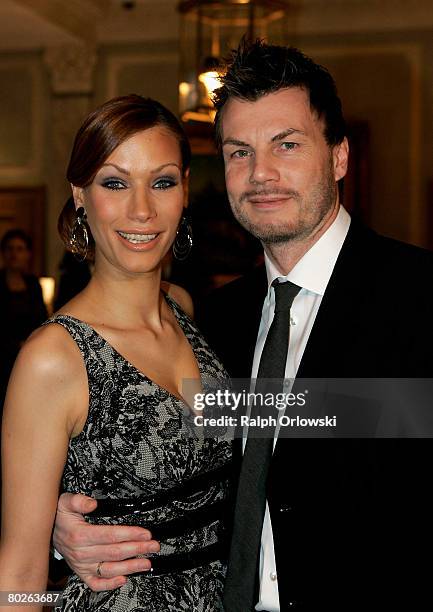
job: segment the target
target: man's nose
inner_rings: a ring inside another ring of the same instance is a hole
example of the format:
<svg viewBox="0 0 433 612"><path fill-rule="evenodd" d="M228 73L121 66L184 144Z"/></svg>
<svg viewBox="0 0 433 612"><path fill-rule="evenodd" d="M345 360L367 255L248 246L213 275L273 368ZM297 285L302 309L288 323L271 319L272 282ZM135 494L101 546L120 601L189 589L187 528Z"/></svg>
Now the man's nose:
<svg viewBox="0 0 433 612"><path fill-rule="evenodd" d="M134 191L131 197L128 210L128 215L130 219L145 222L149 219L156 217L156 211L152 197L144 187L137 187Z"/></svg>
<svg viewBox="0 0 433 612"><path fill-rule="evenodd" d="M253 160L250 178L250 183L265 183L269 181L278 181L280 177L279 171L275 163L275 162L269 154L260 154L256 153Z"/></svg>

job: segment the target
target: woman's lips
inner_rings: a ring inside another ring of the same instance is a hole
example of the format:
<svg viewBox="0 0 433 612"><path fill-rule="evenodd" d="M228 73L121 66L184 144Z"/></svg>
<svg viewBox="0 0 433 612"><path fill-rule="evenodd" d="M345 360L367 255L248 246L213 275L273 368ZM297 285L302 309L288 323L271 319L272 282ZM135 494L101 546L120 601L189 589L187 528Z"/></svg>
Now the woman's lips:
<svg viewBox="0 0 433 612"><path fill-rule="evenodd" d="M159 239L160 233L154 232L152 234L153 238L144 242L132 242L126 238L122 236L119 232L116 232L117 235L122 244L126 246L131 250L140 252L149 250L153 248Z"/></svg>

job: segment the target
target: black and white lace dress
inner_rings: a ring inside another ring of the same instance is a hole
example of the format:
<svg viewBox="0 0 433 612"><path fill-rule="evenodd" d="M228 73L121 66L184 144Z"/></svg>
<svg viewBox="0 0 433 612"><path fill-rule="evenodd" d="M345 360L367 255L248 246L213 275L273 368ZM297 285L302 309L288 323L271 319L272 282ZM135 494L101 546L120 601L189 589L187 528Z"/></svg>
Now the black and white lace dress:
<svg viewBox="0 0 433 612"><path fill-rule="evenodd" d="M63 491L82 493L102 500L97 511L86 518L91 523L137 525L151 528L154 538L161 542L161 550L153 556L153 572L130 576L124 586L113 591L94 593L74 574L70 577L64 593L63 611L88 611L211 612L222 610L221 597L225 573L225 552L224 521L227 510L231 464L231 442L223 436L219 438L206 438L202 429L192 427L192 412L177 398L153 382L124 358L88 324L68 315L56 315L45 323L59 323L69 332L79 347L87 370L89 389L89 412L83 431L70 441L63 477ZM224 381L228 375L193 323L174 301L165 296L194 351L203 381L208 378Z"/></svg>

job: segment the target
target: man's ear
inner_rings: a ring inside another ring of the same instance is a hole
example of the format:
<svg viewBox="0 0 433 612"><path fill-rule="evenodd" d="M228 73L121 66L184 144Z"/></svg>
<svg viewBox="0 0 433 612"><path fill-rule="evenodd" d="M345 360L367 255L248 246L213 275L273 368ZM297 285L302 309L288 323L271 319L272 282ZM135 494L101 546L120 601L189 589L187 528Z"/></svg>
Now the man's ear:
<svg viewBox="0 0 433 612"><path fill-rule="evenodd" d="M84 192L83 188L79 187L76 186L71 184L71 187L74 200L75 208L76 210L81 207L85 207L84 196Z"/></svg>
<svg viewBox="0 0 433 612"><path fill-rule="evenodd" d="M333 149L333 160L334 176L336 182L345 176L347 172L349 155L349 145L346 136L341 143L334 146Z"/></svg>
<svg viewBox="0 0 433 612"><path fill-rule="evenodd" d="M189 183L190 169L188 168L184 174L182 178L184 197L184 199L183 204L184 208L187 208L189 203Z"/></svg>

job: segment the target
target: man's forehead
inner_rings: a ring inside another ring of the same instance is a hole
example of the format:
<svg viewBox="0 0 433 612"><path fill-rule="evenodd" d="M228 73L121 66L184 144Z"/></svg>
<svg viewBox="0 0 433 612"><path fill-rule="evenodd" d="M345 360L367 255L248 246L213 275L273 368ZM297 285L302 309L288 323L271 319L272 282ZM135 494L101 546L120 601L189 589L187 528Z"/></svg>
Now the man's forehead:
<svg viewBox="0 0 433 612"><path fill-rule="evenodd" d="M271 140L279 134L286 131L301 132L305 135L309 133L315 124L322 123L313 109L311 109L308 92L299 87L292 87L265 95L253 101L234 98L229 99L222 112L221 122L223 141L229 138L235 138L242 134L248 134L259 133Z"/></svg>

